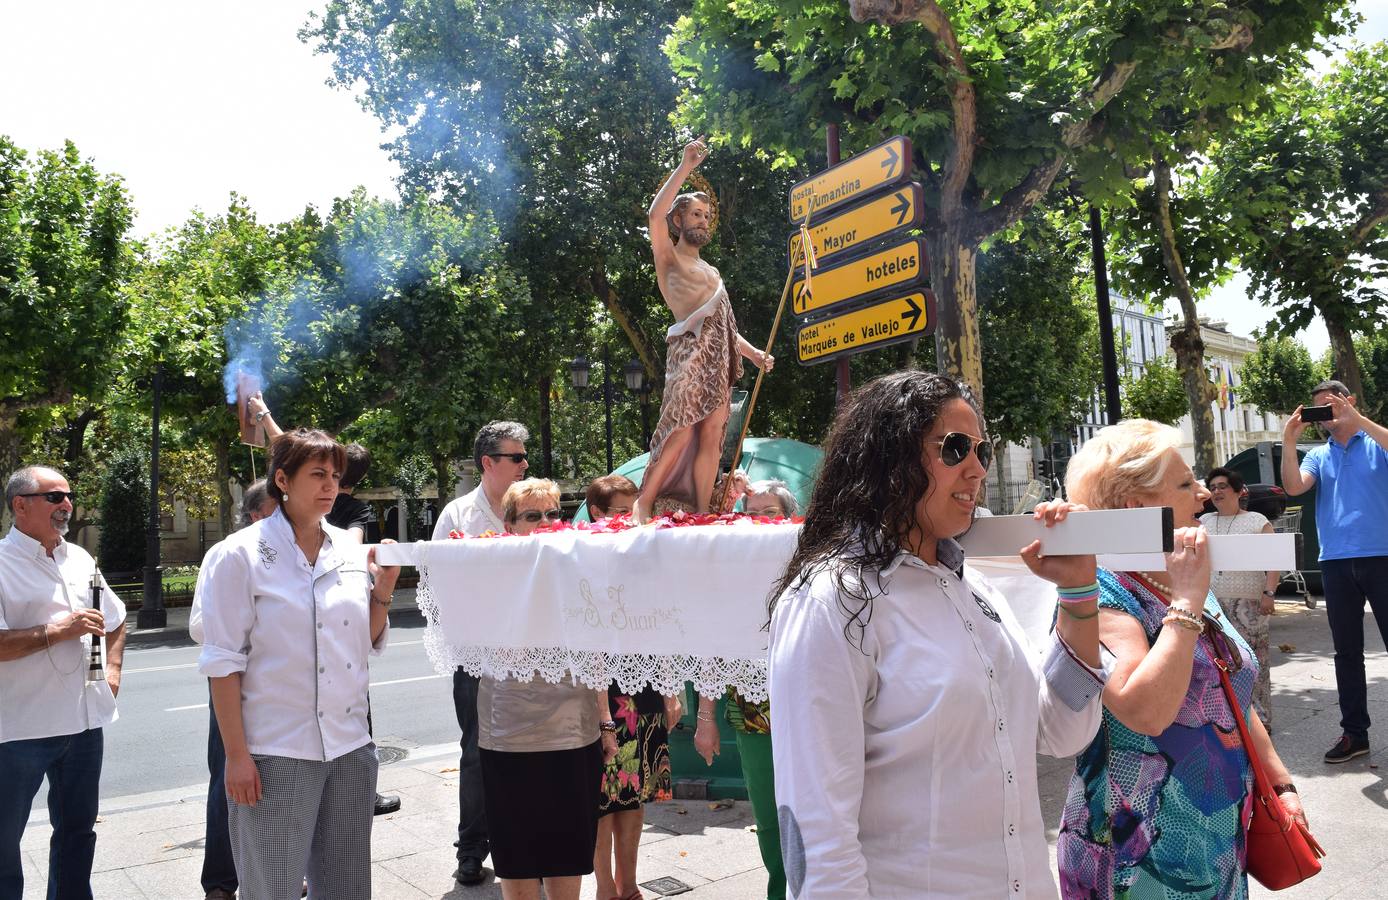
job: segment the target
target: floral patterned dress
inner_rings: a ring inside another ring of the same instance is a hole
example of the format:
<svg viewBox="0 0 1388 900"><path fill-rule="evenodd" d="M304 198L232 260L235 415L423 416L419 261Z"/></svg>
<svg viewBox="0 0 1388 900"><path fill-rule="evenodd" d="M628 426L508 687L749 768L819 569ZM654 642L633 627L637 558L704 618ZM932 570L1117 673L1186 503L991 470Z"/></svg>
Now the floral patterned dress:
<svg viewBox="0 0 1388 900"><path fill-rule="evenodd" d="M1061 823L1057 847L1061 894L1067 900L1183 900L1247 898L1245 828L1251 813L1251 768L1219 680L1213 641L1205 634L1197 641L1191 683L1174 722L1159 736L1151 737L1129 730L1105 708L1099 735L1078 758ZM1150 642L1156 641L1167 606L1133 576L1100 570L1101 606L1125 612L1139 621ZM1230 676L1243 716L1247 716L1258 665L1249 647L1226 620L1212 594L1206 598L1205 613L1219 624L1228 653L1241 657L1241 668Z"/></svg>
<svg viewBox="0 0 1388 900"><path fill-rule="evenodd" d="M668 734L665 722L663 697L648 686L636 695L623 694L614 681L608 692L610 710L617 727L618 753L604 768L599 789L599 815L639 809L643 803L670 799L672 795Z"/></svg>

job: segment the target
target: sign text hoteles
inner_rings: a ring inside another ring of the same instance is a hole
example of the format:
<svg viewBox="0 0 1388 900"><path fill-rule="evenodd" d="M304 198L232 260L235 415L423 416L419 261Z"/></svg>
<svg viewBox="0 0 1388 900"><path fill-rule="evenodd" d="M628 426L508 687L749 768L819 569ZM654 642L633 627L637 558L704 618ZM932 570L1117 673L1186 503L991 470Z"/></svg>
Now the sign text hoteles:
<svg viewBox="0 0 1388 900"><path fill-rule="evenodd" d="M934 295L927 291L871 302L863 307L843 312L826 319L801 326L796 333L797 359L803 365L810 365L908 340L929 333L933 328L935 309Z"/></svg>
<svg viewBox="0 0 1388 900"><path fill-rule="evenodd" d="M924 238L910 238L866 255L825 266L814 271L809 291L802 276L795 279L791 287L794 313L802 317L820 314L836 306L894 288L901 288L923 283L928 277L928 261Z"/></svg>
<svg viewBox="0 0 1388 900"><path fill-rule="evenodd" d="M856 200L861 200L874 191L904 182L909 175L912 163L912 149L910 140L903 136L896 136L796 184L790 191L789 213L791 222L801 222L812 209L815 217Z"/></svg>
<svg viewBox="0 0 1388 900"><path fill-rule="evenodd" d="M897 231L921 226L924 216L921 185L912 182L877 198L839 213L826 220L811 222L810 235L817 262L824 263L827 259ZM802 266L804 260L800 233L798 229L789 238L789 260L792 267Z"/></svg>

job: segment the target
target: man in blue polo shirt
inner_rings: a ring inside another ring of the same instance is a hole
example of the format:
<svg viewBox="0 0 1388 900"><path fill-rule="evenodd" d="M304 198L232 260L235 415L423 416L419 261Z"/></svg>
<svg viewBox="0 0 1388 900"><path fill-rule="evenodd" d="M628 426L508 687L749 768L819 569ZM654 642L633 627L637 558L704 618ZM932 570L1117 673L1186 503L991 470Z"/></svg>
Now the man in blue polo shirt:
<svg viewBox="0 0 1388 900"><path fill-rule="evenodd" d="M1384 639L1388 644L1388 429L1365 418L1356 407L1356 400L1341 381L1324 381L1313 390L1313 404L1330 406L1334 417L1322 427L1330 435L1326 443L1310 450L1298 468L1296 442L1305 426L1299 406L1285 425L1281 466L1284 487L1294 497L1318 486L1315 506L1326 607L1335 650L1335 668L1343 734L1324 756L1326 763L1340 763L1369 753L1368 729L1370 725L1364 659L1364 605L1368 601Z"/></svg>

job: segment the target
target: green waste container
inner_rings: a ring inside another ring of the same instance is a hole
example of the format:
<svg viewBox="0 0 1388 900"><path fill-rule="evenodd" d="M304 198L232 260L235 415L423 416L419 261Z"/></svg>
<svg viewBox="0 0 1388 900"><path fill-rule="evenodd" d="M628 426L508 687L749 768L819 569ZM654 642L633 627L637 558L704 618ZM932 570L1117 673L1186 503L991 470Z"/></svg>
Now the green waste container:
<svg viewBox="0 0 1388 900"><path fill-rule="evenodd" d="M720 698L716 705L715 714L720 732L720 752L711 768L695 751L693 738L696 725L697 695L687 683L685 693L685 714L681 722L682 727L669 729L672 777L675 782L708 779L708 799L748 799L733 730L724 715L726 699ZM768 479L778 479L785 482L803 511L808 502L823 454L821 448L790 439L748 437L743 444L743 452L739 465L753 482ZM616 472L641 485L650 454L643 454L617 467ZM589 521L585 503L576 511L575 521Z"/></svg>

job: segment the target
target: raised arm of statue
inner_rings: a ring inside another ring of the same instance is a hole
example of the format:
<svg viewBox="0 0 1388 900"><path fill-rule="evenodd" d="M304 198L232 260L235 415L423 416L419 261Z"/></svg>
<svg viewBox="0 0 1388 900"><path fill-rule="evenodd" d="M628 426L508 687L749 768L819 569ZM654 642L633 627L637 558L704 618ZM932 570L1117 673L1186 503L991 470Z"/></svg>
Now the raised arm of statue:
<svg viewBox="0 0 1388 900"><path fill-rule="evenodd" d="M674 249L667 217L682 185L688 177L708 155L708 149L701 136L685 146L680 164L671 174L656 195L648 211L649 234L656 260L658 264Z"/></svg>

